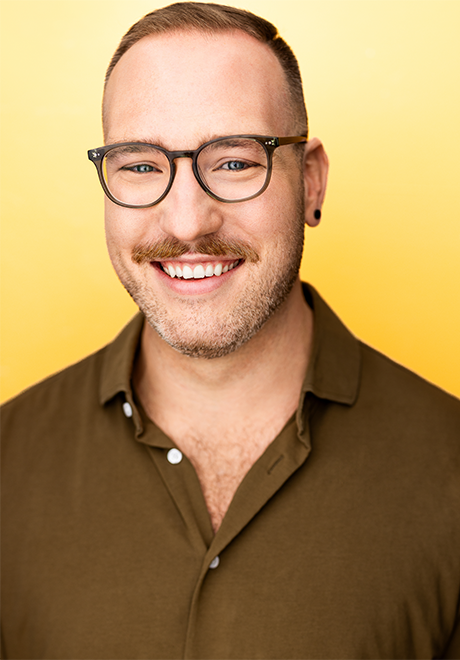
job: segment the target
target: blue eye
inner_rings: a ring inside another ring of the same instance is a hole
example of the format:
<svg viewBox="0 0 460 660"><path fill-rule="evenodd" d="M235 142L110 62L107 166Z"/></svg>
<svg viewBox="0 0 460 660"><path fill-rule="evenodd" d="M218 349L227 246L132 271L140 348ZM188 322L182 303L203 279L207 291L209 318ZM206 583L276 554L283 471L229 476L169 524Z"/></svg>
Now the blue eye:
<svg viewBox="0 0 460 660"><path fill-rule="evenodd" d="M233 171L240 171L246 169L248 166L248 164L244 162L236 160L232 161L229 161L225 163L222 167L224 168L222 169L227 169Z"/></svg>
<svg viewBox="0 0 460 660"><path fill-rule="evenodd" d="M139 173L147 173L152 172L154 171L154 167L150 165L146 164L138 164L140 165L136 165L129 167L124 168L122 169L127 169L134 172Z"/></svg>

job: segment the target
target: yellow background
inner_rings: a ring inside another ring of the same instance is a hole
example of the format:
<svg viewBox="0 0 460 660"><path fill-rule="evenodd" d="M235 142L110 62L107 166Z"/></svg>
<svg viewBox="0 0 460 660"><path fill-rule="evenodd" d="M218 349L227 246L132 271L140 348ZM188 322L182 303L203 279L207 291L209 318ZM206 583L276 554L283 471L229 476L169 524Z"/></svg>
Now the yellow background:
<svg viewBox="0 0 460 660"><path fill-rule="evenodd" d="M272 20L300 58L312 134L322 138L332 161L329 188L320 228L308 230L302 276L312 282L357 336L449 391L460 395L460 193L460 65L459 44L460 3L455 0L243 0L234 3ZM99 117L103 73L120 37L139 17L163 4L153 0L2 0L2 100L2 399L7 398L34 382L78 359L109 341L136 309L114 275L105 250L103 230L103 194L85 150L102 145Z"/></svg>

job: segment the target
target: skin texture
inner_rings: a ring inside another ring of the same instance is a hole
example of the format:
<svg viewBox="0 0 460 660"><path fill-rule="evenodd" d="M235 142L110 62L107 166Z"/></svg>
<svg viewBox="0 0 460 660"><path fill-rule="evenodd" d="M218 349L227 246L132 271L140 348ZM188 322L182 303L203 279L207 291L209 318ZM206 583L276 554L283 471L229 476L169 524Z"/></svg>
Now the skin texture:
<svg viewBox="0 0 460 660"><path fill-rule="evenodd" d="M280 147L275 153L271 183L263 195L243 203L226 204L210 199L194 179L189 158L176 161L176 180L166 199L150 209L126 209L106 200L106 231L109 253L117 275L148 318L135 371L135 387L147 413L189 457L197 471L215 530L217 529L242 478L295 411L311 345L312 315L302 296L298 278L305 222L315 226L314 210L321 207L327 176L327 158L320 142L314 138L306 145L302 164L291 146ZM142 39L123 56L114 69L107 86L105 102L105 142L142 141L156 143L171 150L192 149L215 137L245 133L281 136L296 134L286 107L290 104L282 70L271 50L240 31L210 35L177 32ZM223 276L197 280L173 280L148 259L133 260L133 255L173 241L189 251L160 261L171 265L232 263L239 253L230 246L246 246L256 258L247 259ZM213 240L228 246L216 252L196 252L200 245L210 246Z"/></svg>

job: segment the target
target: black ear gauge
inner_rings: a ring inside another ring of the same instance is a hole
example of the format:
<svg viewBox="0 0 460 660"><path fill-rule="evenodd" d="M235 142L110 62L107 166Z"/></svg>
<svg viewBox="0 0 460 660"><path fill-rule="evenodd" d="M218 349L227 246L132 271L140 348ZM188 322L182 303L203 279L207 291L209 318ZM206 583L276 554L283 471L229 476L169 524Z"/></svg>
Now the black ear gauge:
<svg viewBox="0 0 460 660"><path fill-rule="evenodd" d="M321 210L319 209L315 209L314 214L315 221L316 219L318 222L321 218Z"/></svg>

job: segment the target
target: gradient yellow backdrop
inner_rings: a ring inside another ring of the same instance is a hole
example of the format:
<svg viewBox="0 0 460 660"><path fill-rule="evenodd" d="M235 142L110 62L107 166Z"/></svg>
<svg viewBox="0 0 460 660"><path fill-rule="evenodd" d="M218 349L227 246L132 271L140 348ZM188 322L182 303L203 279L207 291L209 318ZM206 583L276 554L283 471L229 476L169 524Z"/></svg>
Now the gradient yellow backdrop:
<svg viewBox="0 0 460 660"><path fill-rule="evenodd" d="M275 22L300 59L312 132L323 139L331 161L329 190L320 227L307 231L302 276L314 284L357 336L444 388L460 396L460 175L460 3L455 0L230 0ZM106 255L103 231L103 198L93 165L86 158L86 149L102 145L99 117L102 82L106 65L122 34L142 15L164 4L155 0L1 0L2 123L2 400L108 342L136 310L116 278Z"/></svg>

